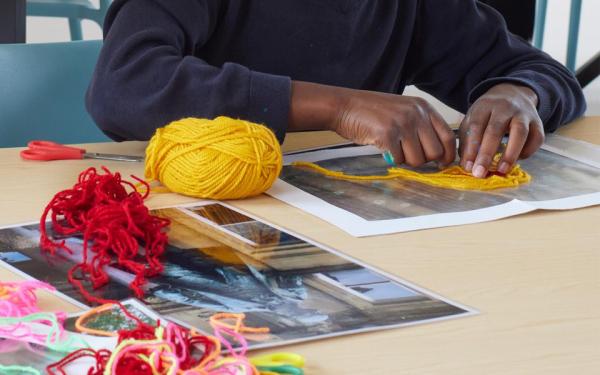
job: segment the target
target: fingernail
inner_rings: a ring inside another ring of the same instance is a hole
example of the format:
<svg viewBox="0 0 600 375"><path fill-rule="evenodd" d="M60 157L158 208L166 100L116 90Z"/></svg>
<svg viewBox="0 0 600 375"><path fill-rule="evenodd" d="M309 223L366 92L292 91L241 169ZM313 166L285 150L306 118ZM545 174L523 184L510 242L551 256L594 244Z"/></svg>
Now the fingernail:
<svg viewBox="0 0 600 375"><path fill-rule="evenodd" d="M486 169L481 165L477 165L473 170L473 175L478 178L484 178L486 175Z"/></svg>
<svg viewBox="0 0 600 375"><path fill-rule="evenodd" d="M473 162L471 161L467 161L465 166L465 170L468 172L471 172L473 167Z"/></svg>
<svg viewBox="0 0 600 375"><path fill-rule="evenodd" d="M509 164L506 162L502 162L499 167L498 170L499 172L503 174L507 174L509 171Z"/></svg>

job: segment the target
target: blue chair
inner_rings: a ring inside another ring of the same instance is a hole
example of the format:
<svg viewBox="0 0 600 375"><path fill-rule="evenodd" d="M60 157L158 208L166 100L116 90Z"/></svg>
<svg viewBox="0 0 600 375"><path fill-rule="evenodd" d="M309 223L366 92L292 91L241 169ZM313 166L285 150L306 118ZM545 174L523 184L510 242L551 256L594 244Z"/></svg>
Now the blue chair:
<svg viewBox="0 0 600 375"><path fill-rule="evenodd" d="M82 32L81 21L84 19L92 20L102 27L103 22L111 0L100 0L100 7L96 8L89 0L27 0L27 15L32 16L55 17L68 18L71 37L71 40L82 40Z"/></svg>
<svg viewBox="0 0 600 375"><path fill-rule="evenodd" d="M576 58L578 43L579 30L582 4L582 0L571 0L570 11L570 15L568 35L567 52L566 65L571 71L575 71L576 65ZM543 45L544 32L547 9L547 0L536 0L536 11L533 42L534 46L541 49Z"/></svg>
<svg viewBox="0 0 600 375"><path fill-rule="evenodd" d="M62 143L100 142L109 140L96 126L85 109L84 98L101 46L102 41L81 41L75 42L40 44L8 44L0 45L0 147L9 147L24 146L29 140L36 139L50 140Z"/></svg>

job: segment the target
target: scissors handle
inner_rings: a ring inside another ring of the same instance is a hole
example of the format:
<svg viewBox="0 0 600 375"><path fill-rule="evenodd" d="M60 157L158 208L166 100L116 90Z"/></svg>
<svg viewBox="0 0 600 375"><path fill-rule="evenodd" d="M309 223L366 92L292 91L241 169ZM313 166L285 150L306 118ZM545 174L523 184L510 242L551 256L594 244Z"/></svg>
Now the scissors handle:
<svg viewBox="0 0 600 375"><path fill-rule="evenodd" d="M40 140L33 140L27 143L28 148L35 149L43 149L48 150L63 149L76 150L81 153L85 153L85 150L80 148L69 146L54 142L50 141Z"/></svg>
<svg viewBox="0 0 600 375"><path fill-rule="evenodd" d="M27 149L21 151L20 155L23 159L43 161L75 159L83 159L85 151L84 149L64 145L49 141L41 141L37 140L35 141L29 141Z"/></svg>

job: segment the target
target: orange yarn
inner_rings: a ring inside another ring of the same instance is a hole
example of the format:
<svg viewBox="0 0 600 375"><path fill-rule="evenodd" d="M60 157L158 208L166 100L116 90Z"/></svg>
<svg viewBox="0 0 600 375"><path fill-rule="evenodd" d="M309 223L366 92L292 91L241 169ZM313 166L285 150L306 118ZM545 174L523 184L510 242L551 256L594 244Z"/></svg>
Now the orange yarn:
<svg viewBox="0 0 600 375"><path fill-rule="evenodd" d="M269 327L257 327L259 328L249 327L245 326L243 322L245 318L245 314L241 313L216 313L209 318L210 323L213 327L216 326L220 326L224 328L230 329L237 333L269 333ZM235 322L234 325L224 322L224 320L232 320Z"/></svg>

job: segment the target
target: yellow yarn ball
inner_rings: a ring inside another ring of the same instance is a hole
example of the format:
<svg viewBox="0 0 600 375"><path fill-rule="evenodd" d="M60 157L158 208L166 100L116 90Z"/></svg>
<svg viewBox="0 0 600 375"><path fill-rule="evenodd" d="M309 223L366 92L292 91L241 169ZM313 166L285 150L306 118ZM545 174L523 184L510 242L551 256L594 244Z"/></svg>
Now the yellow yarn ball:
<svg viewBox="0 0 600 375"><path fill-rule="evenodd" d="M218 117L213 120L193 118L183 118L157 130L146 149L145 170L146 178L159 181L173 192L195 197L215 199L238 199L258 195L269 189L280 173L282 166L282 154L279 143L272 131L265 126L246 121L233 119L228 117Z"/></svg>

